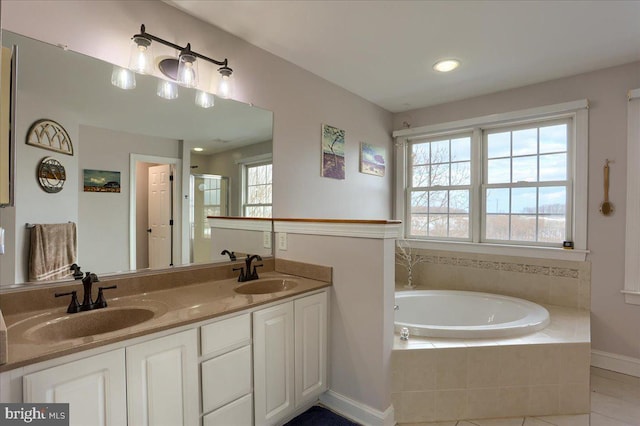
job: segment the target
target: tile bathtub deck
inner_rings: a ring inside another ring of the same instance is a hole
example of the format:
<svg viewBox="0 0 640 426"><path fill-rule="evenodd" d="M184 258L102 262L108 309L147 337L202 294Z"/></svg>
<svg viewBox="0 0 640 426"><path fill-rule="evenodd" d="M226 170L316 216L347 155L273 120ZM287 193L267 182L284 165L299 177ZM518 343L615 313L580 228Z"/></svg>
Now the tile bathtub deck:
<svg viewBox="0 0 640 426"><path fill-rule="evenodd" d="M511 338L491 339L456 339L430 338L418 336L410 336L409 341L401 341L397 332L394 337L394 350L428 349L439 348L473 347L486 346L509 346L531 344L570 343L590 343L590 311L551 305L542 305L550 312L551 323L543 330L524 336Z"/></svg>
<svg viewBox="0 0 640 426"><path fill-rule="evenodd" d="M640 426L640 378L591 367L591 413L573 416L518 417L512 418L452 421L423 423L404 423L397 426Z"/></svg>

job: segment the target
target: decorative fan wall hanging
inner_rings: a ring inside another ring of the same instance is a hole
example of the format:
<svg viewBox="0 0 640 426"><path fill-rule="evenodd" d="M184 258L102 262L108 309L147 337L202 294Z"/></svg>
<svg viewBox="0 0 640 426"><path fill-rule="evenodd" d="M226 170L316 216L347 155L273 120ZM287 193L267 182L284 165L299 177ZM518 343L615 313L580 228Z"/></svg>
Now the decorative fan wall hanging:
<svg viewBox="0 0 640 426"><path fill-rule="evenodd" d="M27 134L26 144L49 150L69 155L73 155L73 146L70 137L64 128L58 123L52 120L46 119L40 119L32 124Z"/></svg>

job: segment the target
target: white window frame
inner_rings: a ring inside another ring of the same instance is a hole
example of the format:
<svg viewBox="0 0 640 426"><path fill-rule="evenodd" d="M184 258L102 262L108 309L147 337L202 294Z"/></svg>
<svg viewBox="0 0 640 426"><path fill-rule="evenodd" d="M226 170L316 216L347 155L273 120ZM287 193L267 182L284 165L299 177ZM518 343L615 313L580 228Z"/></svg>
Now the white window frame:
<svg viewBox="0 0 640 426"><path fill-rule="evenodd" d="M449 132L444 134L440 133L418 138L411 142L420 143L429 143L437 141L440 139L455 139L465 137L470 137L470 175L469 184L465 185L446 185L442 186L438 185L434 186L429 185L422 187L407 187L405 199L405 208L407 212L406 219L408 222L411 203L411 193L415 190L422 190L428 192L436 191L469 190L469 238L447 237L429 237L429 240L458 241L472 241L473 225L472 217L473 205L476 195L473 190L474 180L474 169L476 166L474 159L474 140L472 132ZM450 165L454 163L451 160L447 163ZM412 175L407 179L412 179ZM406 227L404 233L406 236Z"/></svg>
<svg viewBox="0 0 640 426"><path fill-rule="evenodd" d="M250 166L256 166L266 164L273 164L272 154L264 154L237 160L236 162L239 166L239 180L241 184L241 196L239 200L239 210L242 216L245 217L245 210L247 194L246 168ZM273 201L270 205L273 210ZM272 183L272 191L273 189L273 181Z"/></svg>
<svg viewBox="0 0 640 426"><path fill-rule="evenodd" d="M395 131L392 136L395 138L396 156L395 218L407 223L408 213L405 202L407 192L408 142L415 139L455 133L472 132L472 176L480 181L480 167L473 167L473 163L482 164L481 139L483 135L483 129L504 125L516 125L556 118L572 118L570 134L574 134L573 153L570 157L569 171L573 170L573 175L568 176L573 184L572 199L567 208L572 208L571 236L573 236L574 250L566 250L561 248L524 245L480 242L480 217L477 213L481 206L481 194L472 194L471 206L472 212L472 242L424 240L410 240L411 247L465 252L524 256L538 258L576 260L585 260L588 252L587 247L588 143L588 101L585 99L576 101L498 114ZM406 235L405 228L402 235Z"/></svg>
<svg viewBox="0 0 640 426"><path fill-rule="evenodd" d="M640 264L638 260L640 256L640 223L636 220L640 215L640 186L634 183L640 182L640 88L629 91L628 96L628 107L627 124L628 128L627 155L627 196L625 252L625 284L623 292L625 296L625 301L630 304L640 305Z"/></svg>

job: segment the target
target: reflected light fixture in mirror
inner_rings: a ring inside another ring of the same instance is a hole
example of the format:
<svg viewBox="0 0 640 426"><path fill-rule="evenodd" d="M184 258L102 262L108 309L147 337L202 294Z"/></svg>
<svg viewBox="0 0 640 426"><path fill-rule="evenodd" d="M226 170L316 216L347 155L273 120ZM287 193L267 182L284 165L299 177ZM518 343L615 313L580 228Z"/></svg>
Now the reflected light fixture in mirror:
<svg viewBox="0 0 640 426"><path fill-rule="evenodd" d="M130 90L136 87L135 73L128 69L122 68L118 66L114 66L112 72L111 81L112 85L124 90Z"/></svg>
<svg viewBox="0 0 640 426"><path fill-rule="evenodd" d="M213 107L215 102L214 100L214 96L207 92L198 90L196 94L195 100L195 104L200 107L204 108L208 108Z"/></svg>
<svg viewBox="0 0 640 426"><path fill-rule="evenodd" d="M178 91L178 87L176 83L170 81L158 79L157 91L157 95L160 97L168 100L177 99L179 94Z"/></svg>

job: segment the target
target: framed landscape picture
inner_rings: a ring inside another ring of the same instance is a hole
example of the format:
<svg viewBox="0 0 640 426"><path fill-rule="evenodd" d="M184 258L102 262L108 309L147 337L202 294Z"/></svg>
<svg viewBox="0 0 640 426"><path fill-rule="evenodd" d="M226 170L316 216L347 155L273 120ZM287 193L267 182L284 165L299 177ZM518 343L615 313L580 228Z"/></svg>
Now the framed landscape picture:
<svg viewBox="0 0 640 426"><path fill-rule="evenodd" d="M383 177L385 173L386 166L385 149L382 147L375 146L361 141L360 148L360 172L363 173Z"/></svg>
<svg viewBox="0 0 640 426"><path fill-rule="evenodd" d="M84 192L103 192L120 193L120 171L107 171L84 169Z"/></svg>
<svg viewBox="0 0 640 426"><path fill-rule="evenodd" d="M345 131L329 125L322 125L322 165L321 176L336 179L345 179Z"/></svg>

